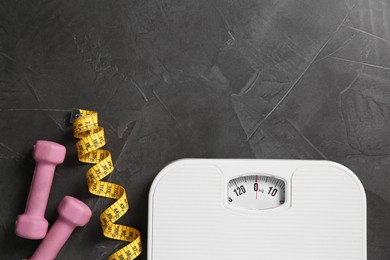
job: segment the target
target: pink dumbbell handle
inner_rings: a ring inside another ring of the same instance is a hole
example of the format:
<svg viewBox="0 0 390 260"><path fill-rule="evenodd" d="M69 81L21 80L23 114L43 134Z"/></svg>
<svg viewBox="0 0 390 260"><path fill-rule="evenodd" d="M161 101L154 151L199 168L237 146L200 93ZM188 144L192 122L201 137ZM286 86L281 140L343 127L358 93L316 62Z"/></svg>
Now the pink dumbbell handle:
<svg viewBox="0 0 390 260"><path fill-rule="evenodd" d="M77 227L71 223L60 217L59 218L50 229L45 238L39 246L33 255L29 260L54 260L57 255L73 231Z"/></svg>
<svg viewBox="0 0 390 260"><path fill-rule="evenodd" d="M43 218L44 216L48 200L56 166L56 165L49 163L45 163L41 162L36 164L28 198L26 206L25 213L26 214Z"/></svg>

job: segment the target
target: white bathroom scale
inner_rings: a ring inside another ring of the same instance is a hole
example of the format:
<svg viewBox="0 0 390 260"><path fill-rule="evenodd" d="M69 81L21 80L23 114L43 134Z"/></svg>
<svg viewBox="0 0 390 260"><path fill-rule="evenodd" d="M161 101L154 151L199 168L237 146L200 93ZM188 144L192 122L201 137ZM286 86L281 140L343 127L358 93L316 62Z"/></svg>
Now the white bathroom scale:
<svg viewBox="0 0 390 260"><path fill-rule="evenodd" d="M330 161L237 159L185 159L174 162L163 169L154 180L149 195L148 260L319 260L366 260L366 198L362 184L352 171L341 165Z"/></svg>

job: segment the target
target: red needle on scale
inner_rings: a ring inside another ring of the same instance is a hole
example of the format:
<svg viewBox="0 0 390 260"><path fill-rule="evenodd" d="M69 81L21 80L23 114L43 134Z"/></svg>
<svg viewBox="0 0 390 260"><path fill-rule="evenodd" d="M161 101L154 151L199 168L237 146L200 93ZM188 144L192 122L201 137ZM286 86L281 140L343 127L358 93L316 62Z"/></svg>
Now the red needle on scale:
<svg viewBox="0 0 390 260"><path fill-rule="evenodd" d="M256 199L258 199L258 177L256 174L256 187L257 185L256 194Z"/></svg>

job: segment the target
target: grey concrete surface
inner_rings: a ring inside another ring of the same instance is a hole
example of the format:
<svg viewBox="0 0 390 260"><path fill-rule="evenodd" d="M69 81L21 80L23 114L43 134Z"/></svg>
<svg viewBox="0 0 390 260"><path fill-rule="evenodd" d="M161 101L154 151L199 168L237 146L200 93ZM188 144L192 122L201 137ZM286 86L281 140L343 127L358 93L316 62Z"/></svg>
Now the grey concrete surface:
<svg viewBox="0 0 390 260"><path fill-rule="evenodd" d="M70 110L75 107L98 111L101 125L106 129L107 149L112 152L116 170L108 179L125 187L131 208L120 222L140 229L145 249L147 234L147 196L153 178L167 164L175 159L191 157L206 158L277 158L328 159L344 164L356 173L366 189L368 206L368 260L390 260L390 0L202 0L194 1L172 0L92 1L82 0L24 1L2 0L0 4L0 228L0 259L22 259L30 256L39 243L17 237L13 232L15 217L23 212L33 172L32 145L38 139L52 140L67 145L66 162L57 168L46 216L52 224L57 216L56 207L64 195L79 197L93 209L94 215L88 226L75 232L59 255L57 259L104 259L126 244L105 238L101 233L98 216L113 201L88 194L84 174L89 166L78 162L71 127L68 122ZM146 259L146 249L139 259Z"/></svg>

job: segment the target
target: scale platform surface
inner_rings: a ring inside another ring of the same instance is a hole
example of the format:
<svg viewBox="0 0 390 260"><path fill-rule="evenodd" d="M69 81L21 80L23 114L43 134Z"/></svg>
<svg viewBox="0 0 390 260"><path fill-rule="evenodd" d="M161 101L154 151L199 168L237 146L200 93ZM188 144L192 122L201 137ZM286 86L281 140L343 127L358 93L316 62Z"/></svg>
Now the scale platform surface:
<svg viewBox="0 0 390 260"><path fill-rule="evenodd" d="M148 260L189 260L196 259L225 260L229 259L252 260L366 260L366 198L362 184L352 171L342 165L329 161L291 160L229 159L184 159L172 163L163 169L154 180L149 195Z"/></svg>

